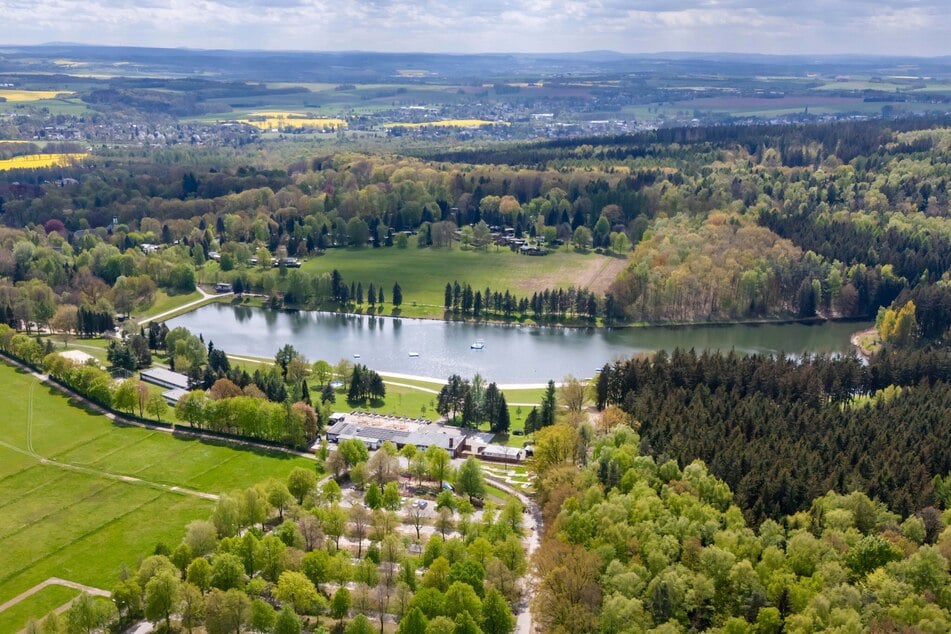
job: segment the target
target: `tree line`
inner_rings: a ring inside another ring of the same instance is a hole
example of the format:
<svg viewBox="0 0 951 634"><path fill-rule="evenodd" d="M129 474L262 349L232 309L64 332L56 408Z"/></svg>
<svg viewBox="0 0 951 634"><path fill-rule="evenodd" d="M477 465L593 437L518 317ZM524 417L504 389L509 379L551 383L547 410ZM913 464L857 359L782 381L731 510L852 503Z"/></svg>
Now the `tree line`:
<svg viewBox="0 0 951 634"><path fill-rule="evenodd" d="M494 291L489 287L474 290L470 285L455 281L447 282L444 293L444 309L454 315L477 317L494 317L511 318L517 316L526 317L530 316L536 321L571 318L582 319L593 322L599 315L606 315L610 305L609 300L599 301L596 294L586 289L549 289L533 293L531 298L517 296L508 291Z"/></svg>
<svg viewBox="0 0 951 634"><path fill-rule="evenodd" d="M459 422L462 427L477 428L482 422L488 422L492 433L508 433L511 421L505 397L494 381L486 385L483 379L477 374L470 380L455 374L450 376L438 394L436 408L437 412Z"/></svg>

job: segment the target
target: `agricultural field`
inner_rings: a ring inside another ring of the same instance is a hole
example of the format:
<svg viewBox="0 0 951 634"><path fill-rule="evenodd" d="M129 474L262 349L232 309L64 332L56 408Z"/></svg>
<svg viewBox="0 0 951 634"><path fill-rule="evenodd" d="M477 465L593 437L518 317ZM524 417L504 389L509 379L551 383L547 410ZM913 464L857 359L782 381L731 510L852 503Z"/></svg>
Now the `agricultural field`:
<svg viewBox="0 0 951 634"><path fill-rule="evenodd" d="M394 123L384 124L384 127L422 128L423 127L478 127L492 125L503 125L507 126L511 124L503 121L493 121L474 119L453 119L449 120L431 121L415 123Z"/></svg>
<svg viewBox="0 0 951 634"><path fill-rule="evenodd" d="M70 96L74 94L70 91L44 90L28 90L6 89L0 89L0 98L8 102L27 102L52 99L62 96Z"/></svg>
<svg viewBox="0 0 951 634"><path fill-rule="evenodd" d="M308 260L302 267L308 273L329 273L334 269L340 270L346 282L362 282L365 288L369 283L382 284L388 302L394 281L398 281L402 289L404 301L401 310L402 316L443 318L445 283L458 280L462 284L467 283L478 289L508 290L520 296L547 289L572 286L602 293L625 265L626 259L590 253L582 254L564 248L542 257L525 256L492 246L487 251L463 250L457 246L451 249L417 249L412 239L407 249L394 248L380 249L370 252L366 249L332 249L322 256Z"/></svg>
<svg viewBox="0 0 951 634"><path fill-rule="evenodd" d="M10 159L0 160L0 171L19 169L39 169L56 166L63 166L72 164L81 161L86 158L89 154L81 153L69 153L67 154L39 154L18 156Z"/></svg>
<svg viewBox="0 0 951 634"><path fill-rule="evenodd" d="M271 130L287 128L297 128L304 129L309 128L320 129L339 128L348 126L346 121L340 118L312 117L307 114L290 112L260 112L251 114L247 119L238 119L239 122L248 124L263 130Z"/></svg>
<svg viewBox="0 0 951 634"><path fill-rule="evenodd" d="M189 521L207 516L213 508L213 494L248 486L274 476L282 478L295 466L313 467L313 461L177 438L163 432L117 426L104 417L87 412L31 376L0 363L0 394L6 408L0 425L0 523L0 605L53 576L108 591L122 566L135 567L138 560L151 553L157 543L178 544ZM0 632L16 632L31 618L41 616L76 595L77 591L51 585L0 613ZM175 486L188 491L172 491Z"/></svg>
<svg viewBox="0 0 951 634"><path fill-rule="evenodd" d="M880 91L895 92L896 90L907 89L907 85L893 83L877 82L858 80L852 80L848 81L837 81L829 82L815 88L815 90L826 91Z"/></svg>

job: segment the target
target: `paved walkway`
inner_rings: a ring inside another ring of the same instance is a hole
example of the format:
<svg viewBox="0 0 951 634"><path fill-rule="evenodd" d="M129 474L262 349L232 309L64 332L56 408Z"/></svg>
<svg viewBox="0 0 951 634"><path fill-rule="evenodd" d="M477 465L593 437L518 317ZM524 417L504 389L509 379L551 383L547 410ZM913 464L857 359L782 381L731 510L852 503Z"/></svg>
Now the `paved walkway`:
<svg viewBox="0 0 951 634"><path fill-rule="evenodd" d="M14 606L45 588L52 585L57 585L73 589L90 594L94 596L107 597L112 596L109 591L54 577L51 577L27 590L13 598L0 605L0 613Z"/></svg>
<svg viewBox="0 0 951 634"><path fill-rule="evenodd" d="M421 386L391 381L384 380L383 383L390 386L401 387L435 395L439 394L438 390L427 388ZM515 402L511 403L507 403L507 405L515 407L519 406L524 407L534 407L540 405L537 403L518 403Z"/></svg>
<svg viewBox="0 0 951 634"><path fill-rule="evenodd" d="M233 293L217 293L213 294L205 292L200 286L196 286L196 290L203 296L201 298L153 316L142 318L137 321L137 325L142 326L150 322L160 322L165 318L201 305L201 304L220 297L227 297L233 295Z"/></svg>

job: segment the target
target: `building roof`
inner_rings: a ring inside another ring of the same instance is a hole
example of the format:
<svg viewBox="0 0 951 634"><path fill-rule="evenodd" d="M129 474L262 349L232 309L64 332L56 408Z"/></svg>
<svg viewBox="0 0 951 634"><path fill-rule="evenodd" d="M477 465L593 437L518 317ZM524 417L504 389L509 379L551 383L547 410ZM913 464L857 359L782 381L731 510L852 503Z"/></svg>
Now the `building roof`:
<svg viewBox="0 0 951 634"><path fill-rule="evenodd" d="M60 356L78 364L84 364L91 360L95 361L98 366L98 361L90 354L74 349L72 350L66 350L59 352Z"/></svg>
<svg viewBox="0 0 951 634"><path fill-rule="evenodd" d="M344 437L355 437L376 439L380 441L384 441L388 440L400 444L406 444L406 437L410 435L409 432L383 428L353 424L342 420L331 427L327 431L328 434Z"/></svg>
<svg viewBox="0 0 951 634"><path fill-rule="evenodd" d="M425 431L420 430L415 432L410 433L404 442L419 447L426 447L435 445L447 450L454 449L458 449L462 437L437 432Z"/></svg>
<svg viewBox="0 0 951 634"><path fill-rule="evenodd" d="M140 375L143 380L161 384L165 384L187 390L189 386L189 381L186 375L168 370L164 368L155 367L140 372Z"/></svg>
<svg viewBox="0 0 951 634"><path fill-rule="evenodd" d="M514 447L510 447L499 445L491 444L486 446L481 450L481 455L488 457L515 459L520 459L524 454L524 450Z"/></svg>
<svg viewBox="0 0 951 634"><path fill-rule="evenodd" d="M167 401L171 401L176 403L187 394L188 394L188 390L181 388L175 388L166 391L162 393L162 397L166 399Z"/></svg>

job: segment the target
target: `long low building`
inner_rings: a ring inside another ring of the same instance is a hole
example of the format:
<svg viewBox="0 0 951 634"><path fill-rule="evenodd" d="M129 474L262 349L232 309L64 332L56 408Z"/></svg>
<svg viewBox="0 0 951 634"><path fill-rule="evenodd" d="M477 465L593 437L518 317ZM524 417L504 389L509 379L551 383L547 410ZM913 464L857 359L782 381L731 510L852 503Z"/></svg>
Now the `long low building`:
<svg viewBox="0 0 951 634"><path fill-rule="evenodd" d="M163 368L158 367L154 367L140 372L140 377L142 381L148 382L170 390L178 388L179 389L188 390L189 386L189 380L186 375Z"/></svg>
<svg viewBox="0 0 951 634"><path fill-rule="evenodd" d="M355 412L351 414L335 413L330 418L331 425L326 432L328 442L338 443L343 440L356 439L366 444L369 449L377 449L383 442L390 441L400 448L408 445L412 445L423 451L432 446L442 447L453 457L457 457L465 446L468 436L464 431L457 428L431 424L424 420L382 416Z"/></svg>
<svg viewBox="0 0 951 634"><path fill-rule="evenodd" d="M162 396L170 406L176 406L179 400L188 394L188 390L180 388L173 388L162 393Z"/></svg>

